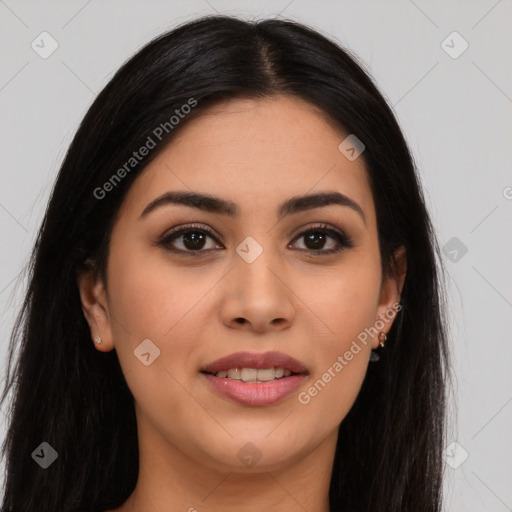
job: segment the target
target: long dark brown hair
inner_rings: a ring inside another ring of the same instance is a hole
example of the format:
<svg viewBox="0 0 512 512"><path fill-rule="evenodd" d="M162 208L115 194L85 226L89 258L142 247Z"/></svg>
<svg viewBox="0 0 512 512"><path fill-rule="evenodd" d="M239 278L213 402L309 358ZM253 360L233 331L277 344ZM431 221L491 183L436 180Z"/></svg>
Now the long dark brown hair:
<svg viewBox="0 0 512 512"><path fill-rule="evenodd" d="M383 272L392 271L394 250L403 245L407 252L407 274L401 297L402 310L390 331L379 361L371 364L355 404L340 425L329 496L332 511L440 512L441 504L448 357L441 258L413 160L394 115L357 58L324 35L296 22L274 19L247 21L227 16L207 16L182 25L151 41L120 68L91 105L73 140L62 165L31 256L27 294L12 333L6 383L0 404L11 394L11 416L3 449L7 467L3 507L13 512L50 512L99 511L120 506L134 490L138 474L138 445L133 396L127 386L115 351L104 353L95 350L82 309L76 281L77 273L91 263L104 277L112 227L122 201L133 180L185 124L207 106L225 99L240 97L262 98L281 93L298 97L322 109L338 125L361 140L376 209ZM157 147L114 184L111 178L152 133L192 98L198 103L173 129L163 130ZM58 462L43 470L30 455L45 440L59 453ZM110 182L108 195L99 199L98 189Z"/></svg>

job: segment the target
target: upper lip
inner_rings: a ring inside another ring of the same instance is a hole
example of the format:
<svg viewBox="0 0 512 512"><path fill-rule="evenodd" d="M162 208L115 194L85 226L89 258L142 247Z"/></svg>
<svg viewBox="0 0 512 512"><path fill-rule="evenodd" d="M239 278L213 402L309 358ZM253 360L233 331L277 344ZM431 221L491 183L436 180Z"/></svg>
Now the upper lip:
<svg viewBox="0 0 512 512"><path fill-rule="evenodd" d="M222 370L227 370L235 368L250 368L254 369L279 368L289 369L293 373L307 373L306 367L298 360L286 354L280 352L273 351L264 353L250 352L240 352L234 353L216 360L210 363L200 371L213 374Z"/></svg>

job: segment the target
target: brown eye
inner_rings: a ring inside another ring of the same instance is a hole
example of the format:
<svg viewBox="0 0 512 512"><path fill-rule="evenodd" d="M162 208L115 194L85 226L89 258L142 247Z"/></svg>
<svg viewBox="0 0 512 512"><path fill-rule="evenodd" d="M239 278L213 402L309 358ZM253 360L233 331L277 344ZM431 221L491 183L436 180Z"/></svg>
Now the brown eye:
<svg viewBox="0 0 512 512"><path fill-rule="evenodd" d="M337 252L345 248L349 248L354 247L354 243L346 234L341 231L335 230L327 227L327 225L324 225L312 228L302 232L295 240L304 240L304 248L300 248L298 249L320 254L329 254ZM328 244L329 239L334 240L334 245L332 242ZM326 244L329 245L326 250Z"/></svg>
<svg viewBox="0 0 512 512"><path fill-rule="evenodd" d="M189 225L175 228L166 234L157 244L163 246L167 250L171 252L195 256L218 249L223 249L222 245L218 243L217 239L211 230L205 226L198 227ZM295 238L295 240L303 240L304 247L299 247L298 250L320 255L321 254L330 254L341 251L342 249L354 247L353 241L343 232L329 227L324 224L317 227L313 227L304 231ZM210 247L207 247L208 239L211 239Z"/></svg>
<svg viewBox="0 0 512 512"><path fill-rule="evenodd" d="M161 245L171 252L197 254L219 248L219 244L210 243L210 247L206 247L209 238L216 242L216 239L211 230L205 227L186 226L177 228L166 234L157 244Z"/></svg>
<svg viewBox="0 0 512 512"><path fill-rule="evenodd" d="M204 248L205 243L208 236L205 233L197 231L187 231L182 234L183 240L183 244L187 250L199 250Z"/></svg>

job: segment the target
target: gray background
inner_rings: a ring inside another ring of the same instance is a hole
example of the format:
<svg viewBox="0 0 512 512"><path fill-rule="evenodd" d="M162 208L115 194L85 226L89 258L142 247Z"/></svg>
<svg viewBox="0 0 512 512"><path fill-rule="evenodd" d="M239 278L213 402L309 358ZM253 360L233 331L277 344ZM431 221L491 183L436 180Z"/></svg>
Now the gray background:
<svg viewBox="0 0 512 512"><path fill-rule="evenodd" d="M511 380L512 282L510 221L512 216L511 134L512 88L511 1L435 2L405 0L397 1L263 1L255 6L243 1L200 0L189 2L98 1L37 2L0 0L0 117L1 176L0 201L1 250L0 257L0 306L1 316L0 376L4 378L7 339L26 284L22 272L42 217L56 173L81 118L97 94L124 61L154 36L197 15L219 12L259 18L278 15L309 24L355 52L368 67L384 95L393 106L418 165L441 245L448 244L445 259L449 278L450 320L457 383L451 408L453 420L447 446L455 441L459 444L446 450L446 511L512 511L512 391ZM45 30L59 43L56 51L45 60L31 48L32 40L42 46L40 35ZM465 43L451 34L456 30L470 47L455 59L446 52L458 54ZM7 410L0 411L0 435L3 440Z"/></svg>

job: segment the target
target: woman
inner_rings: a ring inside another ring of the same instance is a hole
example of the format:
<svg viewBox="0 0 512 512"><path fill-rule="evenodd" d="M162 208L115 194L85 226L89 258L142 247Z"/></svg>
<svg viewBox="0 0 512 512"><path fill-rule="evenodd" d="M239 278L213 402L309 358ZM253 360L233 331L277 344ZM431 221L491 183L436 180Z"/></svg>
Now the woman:
<svg viewBox="0 0 512 512"><path fill-rule="evenodd" d="M32 256L30 286L11 341L11 352L19 342L19 360L10 368L2 402L14 384L12 416L4 449L8 461L4 507L12 512L185 510L441 511L447 348L438 247L409 150L390 108L355 58L320 34L295 22L276 20L249 22L221 15L190 21L152 41L122 66L89 108L62 165Z"/></svg>

